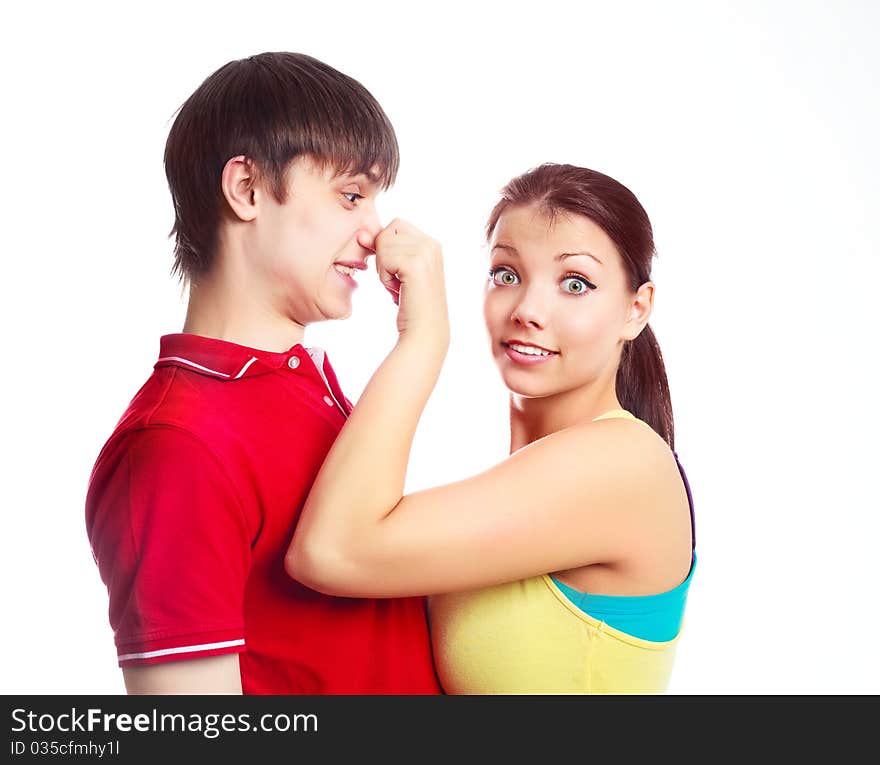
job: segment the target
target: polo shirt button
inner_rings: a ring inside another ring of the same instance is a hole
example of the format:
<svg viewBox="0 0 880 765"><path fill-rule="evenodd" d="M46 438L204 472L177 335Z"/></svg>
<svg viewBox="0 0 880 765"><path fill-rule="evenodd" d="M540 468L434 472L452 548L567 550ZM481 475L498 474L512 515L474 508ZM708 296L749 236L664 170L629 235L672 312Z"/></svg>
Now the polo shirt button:
<svg viewBox="0 0 880 765"><path fill-rule="evenodd" d="M288 366L292 369L296 369L300 364L300 359L296 356L291 356L288 361Z"/></svg>
<svg viewBox="0 0 880 765"><path fill-rule="evenodd" d="M329 397L325 395L323 401L328 405L333 407L334 403Z"/></svg>

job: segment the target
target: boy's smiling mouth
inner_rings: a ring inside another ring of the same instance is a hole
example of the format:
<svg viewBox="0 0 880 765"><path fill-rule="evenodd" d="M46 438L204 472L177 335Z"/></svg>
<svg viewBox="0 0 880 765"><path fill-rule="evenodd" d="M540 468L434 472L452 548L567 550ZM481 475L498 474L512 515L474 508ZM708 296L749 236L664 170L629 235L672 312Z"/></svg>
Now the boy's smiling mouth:
<svg viewBox="0 0 880 765"><path fill-rule="evenodd" d="M353 278L356 272L356 269L352 267L337 263L338 264L334 264L335 269L339 272Z"/></svg>

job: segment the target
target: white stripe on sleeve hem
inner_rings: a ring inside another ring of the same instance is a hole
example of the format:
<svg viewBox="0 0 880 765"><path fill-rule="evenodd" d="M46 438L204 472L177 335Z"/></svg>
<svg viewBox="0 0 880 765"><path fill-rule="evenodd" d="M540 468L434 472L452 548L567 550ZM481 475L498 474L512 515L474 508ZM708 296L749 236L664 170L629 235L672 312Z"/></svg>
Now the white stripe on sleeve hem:
<svg viewBox="0 0 880 765"><path fill-rule="evenodd" d="M140 653L133 653L118 655L118 660L122 661L136 659L146 659L155 657L185 653L190 653L245 645L245 639L235 640L163 649Z"/></svg>

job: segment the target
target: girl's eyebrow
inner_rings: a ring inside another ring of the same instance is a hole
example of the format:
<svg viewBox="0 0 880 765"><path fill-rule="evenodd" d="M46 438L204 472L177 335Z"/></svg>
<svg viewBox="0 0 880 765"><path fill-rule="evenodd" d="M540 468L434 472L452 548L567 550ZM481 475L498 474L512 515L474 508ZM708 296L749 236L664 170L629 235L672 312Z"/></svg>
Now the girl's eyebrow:
<svg viewBox="0 0 880 765"><path fill-rule="evenodd" d="M575 251L577 252L562 253L556 256L555 260L559 261L569 257L578 256L586 256L591 258L601 265L602 265L601 261L597 257L591 253L587 251Z"/></svg>
<svg viewBox="0 0 880 765"><path fill-rule="evenodd" d="M554 260L559 261L564 260L565 258L577 256L586 256L591 258L601 265L602 263L595 255L587 251L577 251L573 252L563 252L556 256ZM512 256L519 257L519 253L514 246L503 243L496 243L492 248L492 252L496 249L501 249L509 252Z"/></svg>

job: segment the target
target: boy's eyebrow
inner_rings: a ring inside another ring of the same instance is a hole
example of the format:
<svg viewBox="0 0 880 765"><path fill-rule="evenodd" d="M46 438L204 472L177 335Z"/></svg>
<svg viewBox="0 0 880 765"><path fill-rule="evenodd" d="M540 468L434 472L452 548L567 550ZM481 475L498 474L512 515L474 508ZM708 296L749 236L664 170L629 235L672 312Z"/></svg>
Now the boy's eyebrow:
<svg viewBox="0 0 880 765"><path fill-rule="evenodd" d="M566 258L576 256L586 256L591 258L601 265L603 264L595 255L587 251L577 251L573 252L565 252L561 253L554 258L555 261L560 261ZM492 250L499 249L505 250L515 257L519 257L519 253L514 246L502 243L496 243L492 248Z"/></svg>
<svg viewBox="0 0 880 765"><path fill-rule="evenodd" d="M365 182L375 187L381 182L381 175L372 171L369 171L352 174L345 172L341 173L340 176L354 182Z"/></svg>

